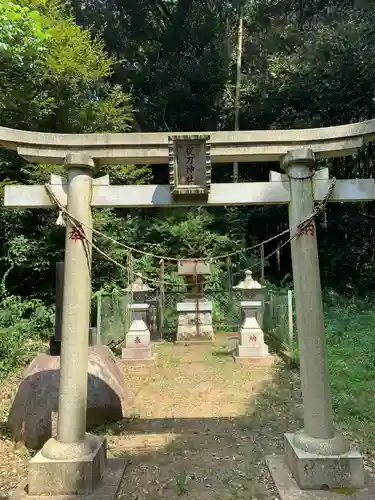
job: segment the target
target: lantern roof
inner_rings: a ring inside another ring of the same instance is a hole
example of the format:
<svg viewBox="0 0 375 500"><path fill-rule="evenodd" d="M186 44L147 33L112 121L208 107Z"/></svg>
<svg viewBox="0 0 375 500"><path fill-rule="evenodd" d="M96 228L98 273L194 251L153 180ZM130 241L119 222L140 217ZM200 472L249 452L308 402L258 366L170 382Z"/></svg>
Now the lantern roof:
<svg viewBox="0 0 375 500"><path fill-rule="evenodd" d="M253 279L252 275L252 271L248 269L248 270L245 271L245 279L241 281L235 286L233 286L233 289L240 290L245 290L262 289L264 288L260 283Z"/></svg>
<svg viewBox="0 0 375 500"><path fill-rule="evenodd" d="M144 292L144 293L152 291L153 289L148 286L143 280L141 275L140 275L135 278L135 279L132 284L130 284L126 289L125 287L125 291L135 293Z"/></svg>

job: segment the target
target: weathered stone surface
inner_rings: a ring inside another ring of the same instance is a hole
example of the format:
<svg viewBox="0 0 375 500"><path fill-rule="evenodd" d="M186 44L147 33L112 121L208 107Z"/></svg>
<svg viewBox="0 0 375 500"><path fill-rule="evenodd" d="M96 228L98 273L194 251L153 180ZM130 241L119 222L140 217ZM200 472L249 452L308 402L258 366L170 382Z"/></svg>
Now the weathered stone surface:
<svg viewBox="0 0 375 500"><path fill-rule="evenodd" d="M28 448L40 449L53 434L53 414L57 414L58 404L60 365L60 357L40 353L31 363L27 369L14 400L8 419L8 424L16 441L24 442ZM87 430L97 425L123 418L124 411L129 402L129 397L122 372L116 363L115 357L107 346L100 345L89 347L88 376L88 391Z"/></svg>
<svg viewBox="0 0 375 500"><path fill-rule="evenodd" d="M203 340L213 340L214 336L213 334L213 330L212 326L199 326L198 330L196 326L190 326L182 328L179 327L177 333L177 340L187 340L185 341L202 339Z"/></svg>
<svg viewBox="0 0 375 500"><path fill-rule="evenodd" d="M212 323L212 317L211 313L199 313L197 319L197 315L194 311L190 313L183 313L179 314L178 320L178 324L181 326L189 326L196 325L198 320L199 325L211 325Z"/></svg>
<svg viewBox="0 0 375 500"><path fill-rule="evenodd" d="M298 485L303 490L321 490L325 488L331 489L340 488L349 488L359 489L364 488L365 480L362 457L358 451L354 450L350 450L344 453L338 455L330 454L324 455L304 451L296 447L293 441L293 434L287 433L284 436L285 448L285 459L291 473Z"/></svg>
<svg viewBox="0 0 375 500"><path fill-rule="evenodd" d="M177 341L202 340L214 340L214 334L212 324L212 303L208 301L185 301L177 304L178 323L177 332Z"/></svg>
<svg viewBox="0 0 375 500"><path fill-rule="evenodd" d="M106 444L106 439L98 436L87 436L86 440L90 441L90 446L87 453L82 456L73 452L68 454L68 458L62 458L56 459L44 456L44 448L35 455L29 462L28 489L30 495L87 495L93 492L98 484L103 475L107 463ZM62 445L52 438L48 442L46 446L52 448L56 447L58 448Z"/></svg>
<svg viewBox="0 0 375 500"><path fill-rule="evenodd" d="M284 455L270 455L266 457L266 461L278 493L280 500L372 500L375 496L375 479L369 475L366 478L365 488L358 489L350 488L347 489L343 488L336 490L301 490L292 475L286 463Z"/></svg>
<svg viewBox="0 0 375 500"><path fill-rule="evenodd" d="M9 149L17 150L21 156L32 162L62 164L67 154L72 151L88 152L98 165L109 164L161 164L169 162L168 138L171 132L119 134L62 134L34 132L0 127L0 144ZM362 122L330 127L306 129L239 131L223 131L205 132L210 138L212 163L230 163L234 161L277 161L291 149L309 147L320 157L345 156L360 148L365 140L373 139L375 128L375 119Z"/></svg>
<svg viewBox="0 0 375 500"><path fill-rule="evenodd" d="M192 312L190 313L179 313L178 321L177 336L177 340L194 340L198 339L211 340L214 338L212 323L212 317L211 313L198 313L198 318L196 313Z"/></svg>
<svg viewBox="0 0 375 500"><path fill-rule="evenodd" d="M107 461L107 466L104 471L102 477L94 491L88 495L64 495L63 497L60 495L48 495L48 498L44 495L30 495L27 493L28 489L28 479L23 480L11 496L11 500L48 500L67 500L83 500L88 498L91 500L116 500L118 496L117 494L123 475L128 464L128 460L108 458Z"/></svg>
<svg viewBox="0 0 375 500"><path fill-rule="evenodd" d="M125 360L141 360L153 358L152 349L151 345L144 347L136 347L122 348L122 359Z"/></svg>
<svg viewBox="0 0 375 500"><path fill-rule="evenodd" d="M268 357L269 355L268 346L265 344L256 346L243 345L239 345L237 348L237 357L252 357L257 358Z"/></svg>

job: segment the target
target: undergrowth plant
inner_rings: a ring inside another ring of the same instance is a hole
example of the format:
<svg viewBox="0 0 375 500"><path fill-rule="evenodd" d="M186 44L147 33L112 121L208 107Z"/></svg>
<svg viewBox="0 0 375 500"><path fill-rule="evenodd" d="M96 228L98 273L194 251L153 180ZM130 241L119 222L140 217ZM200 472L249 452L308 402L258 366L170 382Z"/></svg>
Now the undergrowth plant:
<svg viewBox="0 0 375 500"><path fill-rule="evenodd" d="M41 347L42 342L46 340L50 334L54 323L54 312L52 308L47 306L41 301L36 299L28 300L22 298L18 296L11 295L5 296L0 300L0 378L4 377L19 366L25 365Z"/></svg>
<svg viewBox="0 0 375 500"><path fill-rule="evenodd" d="M328 351L329 368L334 410L340 422L348 426L351 430L360 432L366 439L365 446L373 446L375 442L375 427L374 423L375 407L374 387L375 373L375 322L374 307L363 300L358 299L346 300L339 296L331 295L325 299L325 327Z"/></svg>

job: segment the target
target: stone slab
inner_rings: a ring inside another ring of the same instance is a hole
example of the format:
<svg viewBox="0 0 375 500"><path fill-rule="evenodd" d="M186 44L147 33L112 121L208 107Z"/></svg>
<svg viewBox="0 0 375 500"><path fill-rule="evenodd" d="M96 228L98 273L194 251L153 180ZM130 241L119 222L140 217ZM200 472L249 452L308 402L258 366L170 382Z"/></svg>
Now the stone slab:
<svg viewBox="0 0 375 500"><path fill-rule="evenodd" d="M27 448L38 450L54 435L52 416L58 412L59 385L60 381L60 357L40 354L30 363L14 398L8 418L8 425L16 442L24 442ZM89 347L88 374L88 396L87 419L87 431L96 426L117 421L122 419L130 403L130 395L122 372L116 362L115 356L107 346L101 345Z"/></svg>
<svg viewBox="0 0 375 500"><path fill-rule="evenodd" d="M177 274L183 276L191 276L196 274L199 275L211 275L209 263L199 260L193 260L183 259L178 262L178 269Z"/></svg>
<svg viewBox="0 0 375 500"><path fill-rule="evenodd" d="M122 359L144 359L152 357L152 346L150 345L145 346L139 345L141 346L131 347L123 347L122 350Z"/></svg>
<svg viewBox="0 0 375 500"><path fill-rule="evenodd" d="M264 302L254 299L253 300L247 299L249 300L244 300L240 302L240 306L245 309L255 309L257 310L262 307L263 303ZM252 293L253 292L258 292L259 294L259 289L250 289ZM243 289L246 291L249 291L245 289Z"/></svg>
<svg viewBox="0 0 375 500"><path fill-rule="evenodd" d="M176 306L177 312L181 313L186 312L186 313L193 312L206 312L212 312L212 310L213 306L211 301L186 301L184 302L179 302Z"/></svg>
<svg viewBox="0 0 375 500"><path fill-rule="evenodd" d="M132 365L146 365L151 364L154 362L155 362L157 356L155 353L151 358L147 358L141 359L143 358L135 359L130 359L132 358L127 359L123 359L123 361L125 364Z"/></svg>
<svg viewBox="0 0 375 500"><path fill-rule="evenodd" d="M269 357L268 347L266 344L262 343L258 343L258 345L238 345L236 354L238 357L251 358L263 358Z"/></svg>
<svg viewBox="0 0 375 500"><path fill-rule="evenodd" d="M122 348L122 360L127 362L132 361L149 361L147 360L154 361L155 357L152 352L152 345L142 347L128 347Z"/></svg>
<svg viewBox="0 0 375 500"><path fill-rule="evenodd" d="M47 458L44 450L50 446L53 450L56 446L62 446L54 439L49 440L41 451L38 452L29 462L29 467L28 482L30 495L86 494L94 491L103 476L107 463L107 451L106 438L99 436L91 436L87 435L90 443L90 452L82 456L77 457L76 452L70 451L71 447L67 447L68 452L68 458L65 458L67 455L63 453L64 458Z"/></svg>
<svg viewBox="0 0 375 500"><path fill-rule="evenodd" d="M213 338L210 340L177 340L176 339L175 344L180 345L186 345L184 346L193 345L211 345L213 344L215 339Z"/></svg>
<svg viewBox="0 0 375 500"><path fill-rule="evenodd" d="M289 433L284 433L285 453L285 459L288 466L299 487L303 489L314 489L319 490L325 487L330 489L335 488L361 488L364 484L364 479L363 460L361 454L355 450L351 450L346 453L338 455L323 455L307 452L296 447L293 442L293 434Z"/></svg>
<svg viewBox="0 0 375 500"><path fill-rule="evenodd" d="M358 490L336 490L332 491L322 490L301 490L292 475L287 465L283 455L271 455L266 457L266 462L277 490L280 500L375 500L375 479L367 475L366 480L365 488Z"/></svg>
<svg viewBox="0 0 375 500"><path fill-rule="evenodd" d="M43 495L30 495L27 493L28 487L28 479L24 480L12 494L9 500L104 500L116 500L120 484L126 468L129 463L127 460L121 459L114 459L112 458L107 460L107 466L104 471L103 475L94 492L87 495L53 495L49 496Z"/></svg>
<svg viewBox="0 0 375 500"><path fill-rule="evenodd" d="M247 364L251 364L259 366L271 366L276 363L276 362L278 358L276 356L268 355L270 356L260 357L248 357L234 356L235 361L236 363Z"/></svg>
<svg viewBox="0 0 375 500"><path fill-rule="evenodd" d="M195 331L198 324L202 330L202 328L212 330L212 316L210 312L203 313L201 312L197 313L192 311L190 312L178 313L178 318L177 327L178 329L185 328L189 328L193 327Z"/></svg>
<svg viewBox="0 0 375 500"><path fill-rule="evenodd" d="M205 328L201 327L199 329L192 327L187 328L185 327L179 327L177 331L177 341L184 342L196 342L201 343L201 341L206 342L211 342L215 339L214 333L212 328L206 327ZM198 334L197 329L199 332Z"/></svg>
<svg viewBox="0 0 375 500"><path fill-rule="evenodd" d="M139 312L148 311L150 308L150 304L146 303L132 303L128 305L128 309L132 310L130 311Z"/></svg>

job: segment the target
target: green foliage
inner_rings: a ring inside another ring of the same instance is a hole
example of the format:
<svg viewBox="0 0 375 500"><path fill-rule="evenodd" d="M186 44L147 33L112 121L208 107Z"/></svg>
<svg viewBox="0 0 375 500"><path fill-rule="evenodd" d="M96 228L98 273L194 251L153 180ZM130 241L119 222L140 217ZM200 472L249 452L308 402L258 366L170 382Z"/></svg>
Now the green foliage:
<svg viewBox="0 0 375 500"><path fill-rule="evenodd" d="M97 81L110 74L113 60L105 54L103 41L99 38L92 39L89 31L83 29L76 25L73 17L69 15L58 1L54 0L47 3L45 23L48 25L48 52L45 58L46 70L51 81L59 84L63 81L67 82L72 79L77 84L90 84L94 81Z"/></svg>
<svg viewBox="0 0 375 500"><path fill-rule="evenodd" d="M90 31L78 26L64 4L54 0L25 0L17 4L7 1L1 3L0 16L4 22L0 22L0 122L2 126L57 132L100 132L109 131L122 132L128 130L132 122L132 106L130 98L118 85L113 85L108 82L114 58L106 54L103 43L99 37L92 38ZM29 294L34 297L52 299L55 261L61 260L65 234L55 224L58 214L44 211L12 210L2 207L0 211L1 235L1 251L0 272L10 292L19 295ZM51 173L63 173L63 168L52 165L29 165L11 152L0 150L0 194L2 200L4 184L14 182L42 184L47 181ZM121 167L118 171L123 172L127 167Z"/></svg>
<svg viewBox="0 0 375 500"><path fill-rule="evenodd" d="M375 375L375 339L374 334L375 322L372 307L360 300L345 301L332 293L326 306L325 317L329 359L329 368L332 388L334 409L340 420L353 429L359 431L364 428L369 427L366 431L369 444L375 443L375 433L371 426L375 409L375 403L373 395L373 383Z"/></svg>
<svg viewBox="0 0 375 500"><path fill-rule="evenodd" d="M36 10L20 5L8 0L3 0L0 6L0 57L3 64L12 63L13 69L22 68L32 70L35 65L35 59L38 60L46 53L48 40L50 36L43 21L43 16Z"/></svg>
<svg viewBox="0 0 375 500"><path fill-rule="evenodd" d="M0 31L0 59L1 63L0 94L0 117L2 125L23 128L67 132L127 130L131 122L131 107L129 99L118 86L108 86L105 80L110 75L114 59L105 53L103 42L99 37L92 38L89 31L76 25L71 15L58 0L35 0L29 8L28 2L21 2L21 6L6 0L0 7L0 14L2 21Z"/></svg>
<svg viewBox="0 0 375 500"><path fill-rule="evenodd" d="M226 253L238 248L238 243L225 234L225 227L220 231L216 228L214 215L207 209L181 209L169 210L167 217L164 212L155 213L152 217L146 213L141 215L135 209L132 214L123 215L122 211L106 210L95 211L95 226L97 230L124 244L148 253L148 255L133 252L134 272L140 272L146 276L155 280L159 278L160 259L153 256L161 256L177 258L208 257ZM124 285L127 281L127 275L126 270L119 268L101 255L95 254L93 274L96 286L103 287L107 281ZM122 265L126 266L129 253L126 248L116 245L108 239L99 237L98 241L101 249ZM213 266L213 272L209 282L210 287L226 288L226 277L224 265L222 261L218 267ZM176 276L177 262L165 260L165 281L177 284L184 284L182 278Z"/></svg>
<svg viewBox="0 0 375 500"><path fill-rule="evenodd" d="M52 331L54 319L54 313L52 309L39 300L25 300L18 296L6 296L0 302L0 379L16 368L25 364L40 350L42 340L46 340Z"/></svg>
<svg viewBox="0 0 375 500"><path fill-rule="evenodd" d="M258 129L323 126L341 124L374 117L375 70L373 53L375 45L373 6L371 2L327 1L281 2L277 0L253 0L205 2L131 0L125 3L118 0L112 2L93 0L89 3L74 0L73 4L80 24L91 28L93 34L102 33L107 50L122 61L114 66L110 80L132 94L137 108L135 121L137 130L149 131L166 130L197 130L232 129L234 122L234 103L236 74L238 15L240 8L244 13L243 50L241 81L240 129ZM375 265L372 255L373 232L361 214L362 206L347 207L340 204L328 210L328 228L319 232L324 284L341 288L347 294L353 288L372 287ZM257 209L246 207L225 208L215 210L215 231L224 232L236 240L249 244L267 238L287 226L287 212L281 207L261 207ZM323 162L317 166L329 166L332 174L341 177L373 177L374 147L366 146L354 157ZM278 168L273 164L240 165L240 180L267 180L269 170ZM275 258L270 260L268 269L270 277L280 279L290 271L289 246L282 251L282 265L279 273ZM215 182L231 181L232 165L221 165L212 169ZM278 242L267 245L266 253L274 250ZM167 179L154 170L154 180ZM158 215L149 211L152 218Z"/></svg>
<svg viewBox="0 0 375 500"><path fill-rule="evenodd" d="M373 383L375 376L375 337L373 333L375 328L375 322L372 304L361 299L349 299L331 290L325 292L324 301L325 330L328 350L328 360L331 388L333 400L333 407L341 426L348 428L352 432L360 434L365 447L372 449L375 443L375 434L373 426L373 417L375 410ZM293 352L294 358L299 364L299 353L297 339L295 338ZM283 337L283 332L278 330L278 341L275 346L279 350ZM269 330L270 319L265 315L265 331ZM283 296L282 292L279 297Z"/></svg>

